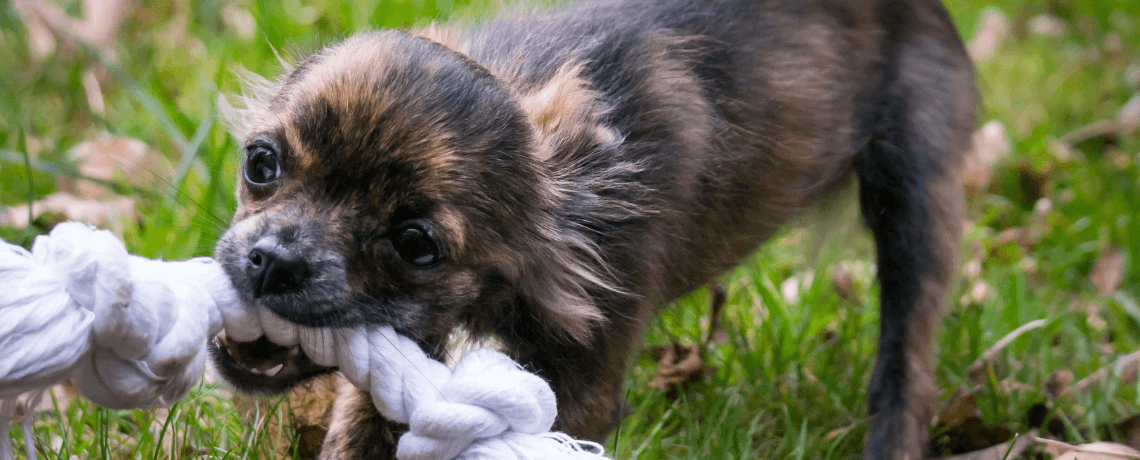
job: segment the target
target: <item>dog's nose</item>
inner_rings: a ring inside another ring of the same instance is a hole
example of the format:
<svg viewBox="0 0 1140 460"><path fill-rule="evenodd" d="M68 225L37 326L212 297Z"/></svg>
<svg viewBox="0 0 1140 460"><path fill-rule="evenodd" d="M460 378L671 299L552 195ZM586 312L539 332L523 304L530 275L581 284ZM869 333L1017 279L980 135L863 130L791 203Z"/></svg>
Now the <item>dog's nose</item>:
<svg viewBox="0 0 1140 460"><path fill-rule="evenodd" d="M255 297L260 297L264 295L282 294L298 288L310 277L310 270L303 257L280 244L276 236L265 236L257 241L248 254L249 273Z"/></svg>

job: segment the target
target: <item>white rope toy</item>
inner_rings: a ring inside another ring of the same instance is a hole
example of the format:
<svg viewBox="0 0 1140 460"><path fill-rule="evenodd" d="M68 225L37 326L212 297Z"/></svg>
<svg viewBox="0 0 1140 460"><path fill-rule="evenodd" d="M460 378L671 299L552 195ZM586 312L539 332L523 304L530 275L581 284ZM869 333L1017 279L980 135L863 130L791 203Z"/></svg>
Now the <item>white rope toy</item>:
<svg viewBox="0 0 1140 460"><path fill-rule="evenodd" d="M315 329L292 325L265 309L249 310L243 307L222 269L212 259L202 258L179 262L163 262L128 255L124 246L110 234L78 223L59 224L49 235L37 237L31 251L0 241L0 428L9 426L22 394L27 406L34 406L45 387L69 378L82 395L110 409L168 405L182 398L201 377L207 358L204 344L224 327L228 338L245 342L264 335L283 347L300 344L314 364L338 367L350 382L371 392L375 405L386 418L410 425L396 447L400 460L491 459L602 459L602 446L549 432L556 414L555 396L547 383L495 350L481 349L467 353L453 370L427 357L413 341L388 328L352 329ZM35 458L31 443L32 407L25 407L24 431L29 458ZM0 436L0 460L12 459L9 436Z"/></svg>

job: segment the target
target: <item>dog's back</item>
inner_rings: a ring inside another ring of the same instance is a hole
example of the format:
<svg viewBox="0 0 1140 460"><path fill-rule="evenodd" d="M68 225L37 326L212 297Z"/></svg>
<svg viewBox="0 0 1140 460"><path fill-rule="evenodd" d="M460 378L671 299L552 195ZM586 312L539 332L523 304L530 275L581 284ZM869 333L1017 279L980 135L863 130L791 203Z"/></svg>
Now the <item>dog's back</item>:
<svg viewBox="0 0 1140 460"><path fill-rule="evenodd" d="M733 265L797 213L814 206L857 175L864 215L877 240L883 303L881 348L870 392L868 458L919 458L936 400L930 365L930 332L938 316L957 253L962 208L958 174L974 123L976 102L971 65L947 12L938 0L710 1L629 1L580 4L557 12L495 21L471 36L466 52L526 97L547 98L564 84L562 110L583 110L591 114L574 119L583 131L595 124L623 142L620 149L568 148L590 167L577 173L586 177L608 169L645 188L612 192L645 212L638 217L594 221L603 257L624 288L636 293L640 301L609 302L603 343L593 345L609 354L600 370L590 361L559 360L542 367L560 367L569 382L564 394L587 383L573 376L583 371L620 378L629 345L639 340L641 320L653 309L693 289ZM587 422L605 414L596 413L577 421L573 403L562 405L569 414L563 427L584 436L599 436L610 429ZM617 401L617 386L604 389ZM566 125L549 128L568 132Z"/></svg>

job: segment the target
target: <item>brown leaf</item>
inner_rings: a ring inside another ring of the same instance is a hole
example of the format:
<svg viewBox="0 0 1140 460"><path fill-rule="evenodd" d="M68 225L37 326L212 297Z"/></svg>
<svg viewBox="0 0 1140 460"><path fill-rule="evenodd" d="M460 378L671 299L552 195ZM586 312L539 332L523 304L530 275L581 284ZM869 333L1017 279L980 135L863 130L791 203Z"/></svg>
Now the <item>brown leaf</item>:
<svg viewBox="0 0 1140 460"><path fill-rule="evenodd" d="M29 39L30 52L34 57L43 58L55 52L58 39L69 46L74 46L74 36L87 42L99 49L102 53L113 59L114 55L113 45L118 31L132 4L129 0L83 0L82 5L83 19L70 18L62 7L52 2L43 0L14 0L13 4L22 21L29 31Z"/></svg>
<svg viewBox="0 0 1140 460"><path fill-rule="evenodd" d="M1121 107L1117 114L1116 120L1123 132L1130 132L1140 128L1140 95L1135 95Z"/></svg>
<svg viewBox="0 0 1140 460"><path fill-rule="evenodd" d="M1135 449L1140 449L1140 413L1126 418L1114 424L1113 427L1114 431L1120 435L1120 440L1125 444Z"/></svg>
<svg viewBox="0 0 1140 460"><path fill-rule="evenodd" d="M970 196L976 196L984 187L988 185L993 175L993 170L996 164L1011 153L1012 148L1002 122L994 120L981 127L972 137L972 147L965 159L963 174L963 181Z"/></svg>
<svg viewBox="0 0 1140 460"><path fill-rule="evenodd" d="M1045 393L1052 397L1056 397L1066 392L1072 384L1074 380L1074 375L1070 370L1060 369L1053 372L1043 386Z"/></svg>
<svg viewBox="0 0 1140 460"><path fill-rule="evenodd" d="M1098 442L1076 445L1072 445L1059 441L1047 439L1037 438L1038 442L1042 443L1044 452L1050 454L1056 460L1117 460L1140 459L1140 452L1125 445L1112 442Z"/></svg>
<svg viewBox="0 0 1140 460"><path fill-rule="evenodd" d="M33 203L32 210L33 219L46 214L56 213L68 220L84 222L103 228L109 228L113 233L121 234L123 221L134 214L135 201L127 197L118 197L105 200L90 200L80 199L66 193L55 193ZM29 227L29 220L28 205L9 206L6 213L0 213L0 225L21 229Z"/></svg>
<svg viewBox="0 0 1140 460"><path fill-rule="evenodd" d="M982 11L974 36L967 44L968 53L975 61L983 61L993 56L1001 43L1008 36L1010 28L1009 19L1001 10L993 7L988 7Z"/></svg>
<svg viewBox="0 0 1140 460"><path fill-rule="evenodd" d="M781 284L781 291L782 297L789 305L797 305L800 300L800 295L801 289L811 286L814 281L814 270L808 270L801 276L792 276L784 280Z"/></svg>
<svg viewBox="0 0 1140 460"><path fill-rule="evenodd" d="M1119 368L1120 382L1124 384L1135 382L1137 377L1137 372L1140 371L1140 352L1135 352L1126 355L1103 367L1086 377L1078 381L1070 387L1069 392L1073 392L1086 393L1094 387L1103 384L1105 380L1116 375Z"/></svg>
<svg viewBox="0 0 1140 460"><path fill-rule="evenodd" d="M1118 249L1114 247L1110 247L1105 252L1101 253L1095 261L1088 275L1089 282L1096 288L1099 295L1103 297L1107 297L1117 290L1122 280L1123 256Z"/></svg>
<svg viewBox="0 0 1140 460"><path fill-rule="evenodd" d="M710 292L711 296L710 303L710 322L709 331L704 343L705 346L712 345L726 345L729 341L728 335L723 330L721 323L721 317L727 300L724 288L718 283L712 283L710 286Z"/></svg>
<svg viewBox="0 0 1140 460"><path fill-rule="evenodd" d="M103 135L92 141L82 143L73 148L69 154L72 160L78 163L78 171L84 176L109 181L118 176L126 178L131 185L146 189L155 189L167 183L174 174L174 168L164 157L141 141L127 137ZM69 178L61 178L57 185L59 189L85 199L101 199L108 195L104 186L88 181L76 181Z"/></svg>
<svg viewBox="0 0 1140 460"><path fill-rule="evenodd" d="M855 293L853 277L851 272L848 268L841 265L836 265L831 271L831 282L838 295L845 300L853 304L859 305L859 299Z"/></svg>
<svg viewBox="0 0 1140 460"><path fill-rule="evenodd" d="M1014 433L1002 425L986 425L979 416L969 416L953 427L935 427L941 433L930 441L932 452L942 453L961 454L982 450L1009 440Z"/></svg>
<svg viewBox="0 0 1140 460"><path fill-rule="evenodd" d="M990 446L983 449L970 451L956 455L941 457L941 460L1002 460L1018 458L1027 452L1028 449L1036 444L1035 430L1031 430L1030 434L1021 436L1014 440Z"/></svg>
<svg viewBox="0 0 1140 460"><path fill-rule="evenodd" d="M960 389L956 392L950 403L939 418L939 423L943 424L949 427L955 427L960 425L967 419L971 417L976 416L978 412L976 398L978 391L973 391L967 392Z"/></svg>
<svg viewBox="0 0 1140 460"><path fill-rule="evenodd" d="M1027 251L1031 249L1034 243L1031 233L1028 228L1018 227L1014 227L1003 230L994 236L992 246L996 249L1007 244L1014 243L1018 245L1023 250Z"/></svg>
<svg viewBox="0 0 1140 460"><path fill-rule="evenodd" d="M706 365L700 356L701 346L697 344L685 346L673 342L672 346L664 347L664 352L659 362L657 376L649 383L650 387L667 392L671 397L675 397L678 389L682 389L691 384L707 378L715 373L715 368Z"/></svg>
<svg viewBox="0 0 1140 460"><path fill-rule="evenodd" d="M1055 16L1048 14L1038 14L1030 19L1027 25L1030 32L1036 35L1047 37L1060 37L1065 35L1067 28L1066 23L1061 19Z"/></svg>
<svg viewBox="0 0 1140 460"><path fill-rule="evenodd" d="M351 385L347 380L337 374L327 374L295 387L289 393L288 398L290 413L296 436L294 440L296 444L295 449L301 459L316 459L328 429L329 423L338 386ZM290 446L289 452L282 452L283 457L288 457L294 446Z"/></svg>

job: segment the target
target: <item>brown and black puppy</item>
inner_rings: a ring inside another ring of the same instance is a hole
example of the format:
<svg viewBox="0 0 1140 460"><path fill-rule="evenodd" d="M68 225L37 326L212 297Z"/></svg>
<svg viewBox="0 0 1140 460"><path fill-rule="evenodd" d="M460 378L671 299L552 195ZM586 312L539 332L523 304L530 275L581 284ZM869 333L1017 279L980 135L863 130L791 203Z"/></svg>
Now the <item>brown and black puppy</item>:
<svg viewBox="0 0 1140 460"><path fill-rule="evenodd" d="M869 391L870 427L864 456L874 459L920 459L936 396L931 363L931 337L955 264L963 205L958 173L974 123L976 101L971 65L944 7L936 0L621 0L571 5L548 13L508 16L468 30L385 31L358 35L302 59L275 82L254 81L233 123L246 148L237 215L216 251L245 301L263 305L287 320L308 327L351 327L387 323L440 357L450 334L461 328L474 337L494 337L514 358L553 383L560 412L556 428L579 438L602 439L617 422L623 375L649 314L737 263L786 222L857 177L863 214L877 245L882 298L879 352ZM389 458L399 429L378 415L366 394L348 392L339 399L323 454L327 458ZM279 392L311 375L329 371L263 342L219 349L216 358L227 377L245 390ZM263 359L278 356L290 365L272 377L243 370L241 355Z"/></svg>

